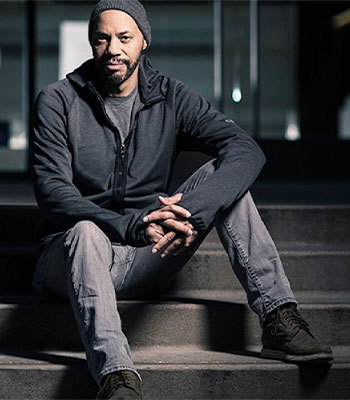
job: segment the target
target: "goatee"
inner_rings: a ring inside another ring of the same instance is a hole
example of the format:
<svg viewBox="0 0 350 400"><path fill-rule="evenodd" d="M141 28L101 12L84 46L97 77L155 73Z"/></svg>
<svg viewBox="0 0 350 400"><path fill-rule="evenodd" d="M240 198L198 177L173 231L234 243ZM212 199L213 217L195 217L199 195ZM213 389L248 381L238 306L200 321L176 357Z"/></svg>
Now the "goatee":
<svg viewBox="0 0 350 400"><path fill-rule="evenodd" d="M104 59L101 59L97 65L98 70L99 74L99 81L102 86L107 93L117 91L119 86L127 80L133 73L139 64L141 53L136 60L132 64L129 60L119 59L115 57L109 57ZM118 62L122 62L126 67L126 72L123 74L119 74L112 71L107 71L104 67L108 62L114 59L116 58Z"/></svg>

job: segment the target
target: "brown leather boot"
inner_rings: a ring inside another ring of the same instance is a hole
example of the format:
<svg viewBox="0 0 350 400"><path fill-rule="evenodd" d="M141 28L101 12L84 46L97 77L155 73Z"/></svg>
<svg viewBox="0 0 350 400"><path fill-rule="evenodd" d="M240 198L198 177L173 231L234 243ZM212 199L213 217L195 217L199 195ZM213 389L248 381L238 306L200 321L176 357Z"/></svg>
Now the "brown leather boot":
<svg viewBox="0 0 350 400"><path fill-rule="evenodd" d="M288 303L281 306L269 313L266 320L263 328L262 341L263 347L260 355L265 358L270 358L283 360L296 363L303 362L309 362L320 363L332 361L333 357L332 350L330 346L317 340L311 332L308 324L301 316L298 311L295 303Z"/></svg>
<svg viewBox="0 0 350 400"><path fill-rule="evenodd" d="M107 374L103 381L102 386L97 396L97 399L127 400L142 400L141 383L140 379L135 373L130 370L122 370Z"/></svg>

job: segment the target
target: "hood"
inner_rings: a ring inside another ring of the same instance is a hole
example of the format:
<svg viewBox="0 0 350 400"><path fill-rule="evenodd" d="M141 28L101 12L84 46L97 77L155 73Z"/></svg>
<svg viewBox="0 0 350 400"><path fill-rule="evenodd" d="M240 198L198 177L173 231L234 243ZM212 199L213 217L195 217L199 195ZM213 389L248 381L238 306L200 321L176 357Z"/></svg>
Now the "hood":
<svg viewBox="0 0 350 400"><path fill-rule="evenodd" d="M142 55L140 61L138 80L140 97L142 101L145 105L157 102L165 98L166 90L166 83L167 79L156 70L153 67L150 61L146 56ZM89 59L72 72L67 75L67 79L74 85L83 88L89 87L90 85L96 81L96 71L94 61L93 59Z"/></svg>

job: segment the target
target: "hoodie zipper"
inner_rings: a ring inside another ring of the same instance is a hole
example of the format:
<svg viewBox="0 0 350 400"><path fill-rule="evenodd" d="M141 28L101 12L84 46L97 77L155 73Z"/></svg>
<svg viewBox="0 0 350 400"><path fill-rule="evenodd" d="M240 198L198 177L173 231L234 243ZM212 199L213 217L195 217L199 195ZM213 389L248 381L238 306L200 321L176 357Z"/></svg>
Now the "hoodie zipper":
<svg viewBox="0 0 350 400"><path fill-rule="evenodd" d="M116 192L116 200L115 198L116 204L120 202L122 198L122 194L123 190L122 191L124 177L125 173L126 165L126 157L127 149L125 143L121 143L120 145L119 156L120 162L118 170L118 175L116 180L115 178L115 181L117 180L117 183L115 182Z"/></svg>
<svg viewBox="0 0 350 400"><path fill-rule="evenodd" d="M133 134L136 129L139 117L140 112L144 109L145 105L142 105L135 115L135 119L132 127L129 132L129 133L124 142L120 144L119 159L120 157L120 167L118 171L118 176L117 189L116 193L117 193L116 199L115 201L120 204L120 203L124 197L125 193L126 186L127 164L127 152L130 141Z"/></svg>
<svg viewBox="0 0 350 400"><path fill-rule="evenodd" d="M123 144L121 140L120 134L118 129L111 120L105 110L104 104L99 94L91 83L89 83L89 87L98 99L102 109L105 117L114 129L114 133L117 140L117 147L119 147L119 151L115 158L114 177L112 191L112 202L119 206L124 196L126 187L127 153L129 143L133 134L136 129L137 124L139 119L139 115L142 110L147 107L153 103L148 102L143 103L140 108L136 113L134 123L128 135ZM117 207L120 208L121 213L123 208ZM120 162L118 164L118 158Z"/></svg>
<svg viewBox="0 0 350 400"><path fill-rule="evenodd" d="M120 149L120 153L121 161L124 162L126 153L126 145L123 143L122 142Z"/></svg>
<svg viewBox="0 0 350 400"><path fill-rule="evenodd" d="M89 82L89 87L97 98L99 102L105 117L111 126L113 127L114 135L116 139L117 145L115 161L114 170L114 176L112 188L112 203L119 203L122 196L121 191L122 193L121 186L123 181L123 177L125 168L125 162L127 150L125 143L126 142L122 143L119 131L118 129L111 120L106 112L104 104L99 94L93 85Z"/></svg>

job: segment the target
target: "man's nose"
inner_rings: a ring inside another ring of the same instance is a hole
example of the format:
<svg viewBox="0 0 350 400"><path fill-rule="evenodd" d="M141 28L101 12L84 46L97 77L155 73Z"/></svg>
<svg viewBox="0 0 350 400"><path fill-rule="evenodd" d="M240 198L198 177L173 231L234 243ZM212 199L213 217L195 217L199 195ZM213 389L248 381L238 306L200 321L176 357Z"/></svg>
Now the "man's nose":
<svg viewBox="0 0 350 400"><path fill-rule="evenodd" d="M115 56L120 55L121 53L121 44L118 38L114 37L112 37L108 45L108 46L107 50L110 55Z"/></svg>

